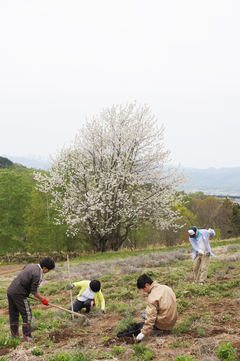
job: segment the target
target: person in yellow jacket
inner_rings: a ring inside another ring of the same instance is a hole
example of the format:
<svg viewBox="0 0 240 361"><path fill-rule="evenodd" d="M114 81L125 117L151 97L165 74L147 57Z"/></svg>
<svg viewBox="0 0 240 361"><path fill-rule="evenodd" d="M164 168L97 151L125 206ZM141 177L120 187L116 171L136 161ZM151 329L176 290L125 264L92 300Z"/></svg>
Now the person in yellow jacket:
<svg viewBox="0 0 240 361"><path fill-rule="evenodd" d="M178 316L176 298L175 294L171 288L165 285L160 285L157 281L153 281L146 273L138 277L137 284L138 289L142 289L148 293L146 312L142 315L145 320L143 327L140 333L136 336L137 341L141 341L144 336L153 329L157 335L160 330L168 330L172 328L176 322Z"/></svg>
<svg viewBox="0 0 240 361"><path fill-rule="evenodd" d="M80 288L80 291L77 297L77 299L73 304L73 305L69 307L69 310L74 310L72 311L77 312L83 308L86 308L86 313L89 313L92 307L95 305L98 307L100 303L102 313L106 314L105 307L105 301L103 295L101 291L101 284L99 280L82 280L84 281L77 282L70 284L69 285L69 289L73 289L74 287L79 288Z"/></svg>

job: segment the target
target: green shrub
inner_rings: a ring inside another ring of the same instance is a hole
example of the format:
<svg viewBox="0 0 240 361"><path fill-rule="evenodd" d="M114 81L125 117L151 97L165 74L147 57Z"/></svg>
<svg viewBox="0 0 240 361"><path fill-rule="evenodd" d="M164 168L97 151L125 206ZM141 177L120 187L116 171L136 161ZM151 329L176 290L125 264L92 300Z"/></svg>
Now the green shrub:
<svg viewBox="0 0 240 361"><path fill-rule="evenodd" d="M148 349L145 345L146 344L134 344L132 347L134 351L133 358L134 360L135 358L139 361L147 361L152 360L155 358L155 354L154 351Z"/></svg>
<svg viewBox="0 0 240 361"><path fill-rule="evenodd" d="M35 317L37 319L39 319L43 317L44 313L45 312L41 309L37 310L32 310L32 314L34 318Z"/></svg>
<svg viewBox="0 0 240 361"><path fill-rule="evenodd" d="M22 343L21 339L17 338L15 339L11 339L10 336L9 336L4 335L0 337L0 349L10 346L17 346Z"/></svg>
<svg viewBox="0 0 240 361"><path fill-rule="evenodd" d="M37 325L35 327L36 330L44 331L45 330L51 330L55 328L56 327L62 326L61 325L62 323L60 318L58 318L58 319L54 321L51 318L48 323L44 321L39 321Z"/></svg>
<svg viewBox="0 0 240 361"><path fill-rule="evenodd" d="M175 361L191 361L195 360L195 357L190 356L186 355L188 356L179 355L181 356L177 356L175 359Z"/></svg>
<svg viewBox="0 0 240 361"><path fill-rule="evenodd" d="M114 346L112 352L111 350L111 354L115 357L119 356L126 350L121 346Z"/></svg>
<svg viewBox="0 0 240 361"><path fill-rule="evenodd" d="M189 332L190 328L189 330L190 323L191 325L191 320L188 320L184 321L180 321L177 326L179 327L173 328L171 332L175 334L181 334L183 332Z"/></svg>
<svg viewBox="0 0 240 361"><path fill-rule="evenodd" d="M236 355L236 348L233 348L230 342L228 342L219 346L217 353L217 357L222 361L235 361L237 356Z"/></svg>
<svg viewBox="0 0 240 361"><path fill-rule="evenodd" d="M35 349L31 351L31 354L37 356L43 355L44 354L42 350L40 349Z"/></svg>
<svg viewBox="0 0 240 361"><path fill-rule="evenodd" d="M127 329L132 325L136 322L135 321L132 316L125 318L121 320L115 328L113 332L114 335L116 335L121 332L122 332Z"/></svg>

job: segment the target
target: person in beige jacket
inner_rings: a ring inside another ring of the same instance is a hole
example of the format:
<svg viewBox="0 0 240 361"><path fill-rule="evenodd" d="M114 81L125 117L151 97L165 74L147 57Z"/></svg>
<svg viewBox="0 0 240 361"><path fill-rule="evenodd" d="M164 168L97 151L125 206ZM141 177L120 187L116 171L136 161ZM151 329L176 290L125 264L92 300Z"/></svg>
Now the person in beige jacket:
<svg viewBox="0 0 240 361"><path fill-rule="evenodd" d="M138 277L137 284L138 289L142 289L148 293L145 322L141 331L136 338L138 342L153 329L157 332L160 330L168 330L172 328L175 324L178 316L176 298L175 294L171 288L165 285L160 285L157 281L153 281L146 273Z"/></svg>

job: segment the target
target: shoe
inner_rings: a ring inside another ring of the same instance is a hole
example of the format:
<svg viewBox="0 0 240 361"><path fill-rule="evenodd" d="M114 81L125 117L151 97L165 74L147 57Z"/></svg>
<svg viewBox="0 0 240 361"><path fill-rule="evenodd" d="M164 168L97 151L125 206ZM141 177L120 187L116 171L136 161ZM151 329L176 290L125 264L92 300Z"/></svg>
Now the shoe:
<svg viewBox="0 0 240 361"><path fill-rule="evenodd" d="M21 338L23 342L27 341L31 341L34 339L31 337L19 337Z"/></svg>

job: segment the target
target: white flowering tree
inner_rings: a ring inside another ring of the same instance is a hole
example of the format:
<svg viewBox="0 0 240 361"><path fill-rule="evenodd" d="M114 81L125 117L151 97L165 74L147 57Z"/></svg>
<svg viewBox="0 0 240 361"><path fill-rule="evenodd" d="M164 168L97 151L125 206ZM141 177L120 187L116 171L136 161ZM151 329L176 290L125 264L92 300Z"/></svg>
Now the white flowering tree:
<svg viewBox="0 0 240 361"><path fill-rule="evenodd" d="M183 173L170 169L164 172L164 163L168 162L169 151L164 151L163 138L164 127L157 128L157 121L148 106L139 106L135 103L124 106L114 106L110 109L105 109L98 117L86 122L81 128L71 146L60 151L53 160L51 171L47 174L36 173L37 187L41 192L51 193L53 199L52 205L58 212L59 216L56 222L67 222L70 233L75 234L79 232L87 236L95 253L110 250L117 250L127 240L132 227L136 228L147 222L152 222L161 229L165 229L169 227L178 227L177 222L179 214L175 206L178 201L176 190L185 181Z"/></svg>

